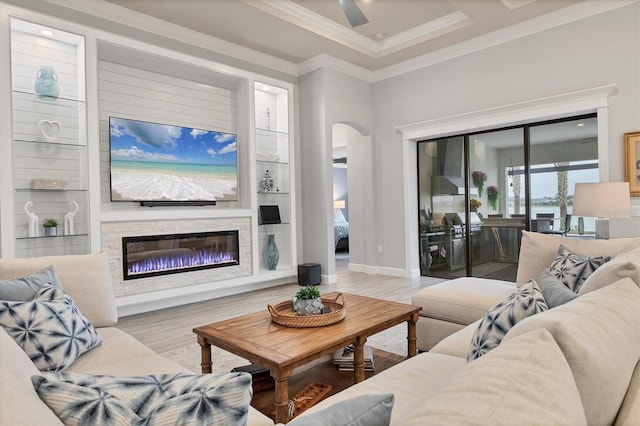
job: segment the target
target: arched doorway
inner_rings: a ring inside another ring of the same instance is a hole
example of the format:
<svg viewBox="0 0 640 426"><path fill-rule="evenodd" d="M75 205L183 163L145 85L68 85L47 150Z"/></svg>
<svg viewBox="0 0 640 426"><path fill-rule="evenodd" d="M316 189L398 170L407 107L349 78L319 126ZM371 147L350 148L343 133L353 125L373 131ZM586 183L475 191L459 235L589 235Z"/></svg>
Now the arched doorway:
<svg viewBox="0 0 640 426"><path fill-rule="evenodd" d="M335 170L334 174L332 206L336 207L334 211L333 235L344 231L345 221L348 227L348 258L345 265L340 265L340 270L369 271L374 263L375 258L373 226L374 222L373 179L372 166L373 162L371 138L369 131L356 123L351 122L335 123L332 127L332 160ZM344 263L344 238L335 237L334 242L334 248L342 248L342 263ZM335 257L334 263L330 269L337 272ZM335 181L341 179L340 183Z"/></svg>

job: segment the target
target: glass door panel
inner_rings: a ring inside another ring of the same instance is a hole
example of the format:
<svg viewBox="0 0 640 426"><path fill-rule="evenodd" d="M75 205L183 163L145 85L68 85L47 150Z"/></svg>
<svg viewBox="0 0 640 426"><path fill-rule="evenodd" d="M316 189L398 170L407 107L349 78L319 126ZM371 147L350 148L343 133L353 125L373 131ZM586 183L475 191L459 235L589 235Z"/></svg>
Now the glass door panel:
<svg viewBox="0 0 640 426"><path fill-rule="evenodd" d="M514 281L517 268L521 231L524 227L524 209L526 198L524 180L524 128L509 129L469 135L470 216L469 237L471 248L471 276Z"/></svg>
<svg viewBox="0 0 640 426"><path fill-rule="evenodd" d="M463 216L466 209L465 198L464 161L464 138L460 136L429 141L418 142L418 171L419 175L418 190L419 209L420 255L421 275L445 278L452 278L465 275L465 243L459 213Z"/></svg>
<svg viewBox="0 0 640 426"><path fill-rule="evenodd" d="M571 215L573 200L573 193L576 182L599 182L598 165L597 122L595 115L571 120L534 126L530 127L531 203L530 226L533 231L588 238L595 234L595 218L575 218Z"/></svg>

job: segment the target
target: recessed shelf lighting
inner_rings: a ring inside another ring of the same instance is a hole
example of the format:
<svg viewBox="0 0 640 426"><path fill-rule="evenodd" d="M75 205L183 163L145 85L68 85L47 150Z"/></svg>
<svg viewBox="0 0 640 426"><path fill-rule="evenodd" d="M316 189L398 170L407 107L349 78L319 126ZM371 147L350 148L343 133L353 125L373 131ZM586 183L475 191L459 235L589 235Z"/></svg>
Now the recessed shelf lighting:
<svg viewBox="0 0 640 426"><path fill-rule="evenodd" d="M263 86L262 89L264 91L268 91L271 89L267 86Z"/></svg>
<svg viewBox="0 0 640 426"><path fill-rule="evenodd" d="M583 127L584 125L584 123L578 123L577 126L579 127Z"/></svg>
<svg viewBox="0 0 640 426"><path fill-rule="evenodd" d="M40 30L40 34L47 37L51 37L53 36L53 32L49 30L43 29L44 30Z"/></svg>

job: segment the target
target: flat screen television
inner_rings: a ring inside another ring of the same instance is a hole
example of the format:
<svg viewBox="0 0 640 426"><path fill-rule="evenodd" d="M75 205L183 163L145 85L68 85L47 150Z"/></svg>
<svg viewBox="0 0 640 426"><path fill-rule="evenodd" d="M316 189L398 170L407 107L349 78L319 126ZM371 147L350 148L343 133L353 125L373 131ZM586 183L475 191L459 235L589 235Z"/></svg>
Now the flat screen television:
<svg viewBox="0 0 640 426"><path fill-rule="evenodd" d="M191 204L200 205L214 205L220 201L237 201L238 174L237 165L236 135L212 130L206 130L114 117L109 117L110 164L110 179L111 201L139 202L146 206Z"/></svg>

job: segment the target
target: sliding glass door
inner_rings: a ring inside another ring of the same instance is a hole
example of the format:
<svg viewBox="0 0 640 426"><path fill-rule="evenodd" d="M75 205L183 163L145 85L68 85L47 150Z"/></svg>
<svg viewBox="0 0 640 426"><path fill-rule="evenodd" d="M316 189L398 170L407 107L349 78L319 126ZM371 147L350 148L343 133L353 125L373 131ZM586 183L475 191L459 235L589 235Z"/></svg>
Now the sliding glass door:
<svg viewBox="0 0 640 426"><path fill-rule="evenodd" d="M421 275L446 278L473 276L515 281L522 229L587 239L594 231L594 222L571 216L573 191L576 182L598 182L597 129L595 114L511 127L418 142L418 184L420 252Z"/></svg>
<svg viewBox="0 0 640 426"><path fill-rule="evenodd" d="M472 223L480 223L471 230L471 276L510 280L515 275L519 252L521 231L525 228L526 199L524 166L525 162L525 132L522 127L500 130L469 135L470 209L473 218Z"/></svg>

